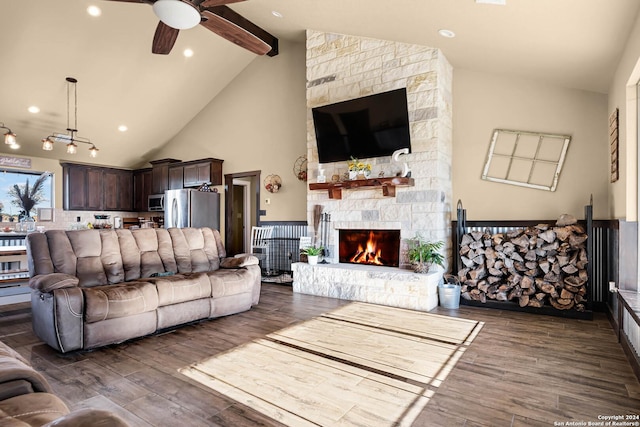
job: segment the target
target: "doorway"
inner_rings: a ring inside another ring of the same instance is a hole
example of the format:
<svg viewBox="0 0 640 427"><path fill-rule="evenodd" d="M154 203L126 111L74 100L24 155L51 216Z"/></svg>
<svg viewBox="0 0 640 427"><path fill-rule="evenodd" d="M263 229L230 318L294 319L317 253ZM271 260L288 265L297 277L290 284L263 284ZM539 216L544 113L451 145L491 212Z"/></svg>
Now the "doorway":
<svg viewBox="0 0 640 427"><path fill-rule="evenodd" d="M241 253L249 252L250 247L249 239L251 227L260 223L259 209L260 191L260 171L245 172L225 175L225 245L228 255L231 256Z"/></svg>

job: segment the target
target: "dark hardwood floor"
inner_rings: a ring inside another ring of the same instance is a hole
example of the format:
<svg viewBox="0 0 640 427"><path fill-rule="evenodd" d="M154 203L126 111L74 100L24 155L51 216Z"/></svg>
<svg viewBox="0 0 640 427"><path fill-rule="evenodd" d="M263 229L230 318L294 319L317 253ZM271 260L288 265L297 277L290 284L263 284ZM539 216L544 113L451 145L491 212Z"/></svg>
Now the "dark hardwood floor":
<svg viewBox="0 0 640 427"><path fill-rule="evenodd" d="M599 416L640 415L640 387L605 316L598 312L592 322L480 308L463 307L458 310L436 309L435 313L485 321L484 327L415 422L414 426L551 426L572 421L597 422ZM88 352L60 355L43 343L32 333L29 303L0 307L0 339L23 354L49 380L56 392L72 409L92 407L114 410L134 426L276 426L280 424L247 407L191 381L176 371L180 368L347 303L336 299L293 294L290 286L264 283L260 304L248 312L185 326L169 332Z"/></svg>

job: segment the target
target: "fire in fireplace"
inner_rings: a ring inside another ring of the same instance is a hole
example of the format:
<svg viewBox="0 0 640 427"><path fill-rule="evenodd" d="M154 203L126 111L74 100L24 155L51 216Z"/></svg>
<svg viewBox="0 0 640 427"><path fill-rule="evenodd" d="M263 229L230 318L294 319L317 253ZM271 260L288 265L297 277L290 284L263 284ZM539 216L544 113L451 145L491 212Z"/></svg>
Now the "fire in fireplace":
<svg viewBox="0 0 640 427"><path fill-rule="evenodd" d="M339 229L339 262L344 263L367 264L374 265L399 267L400 236L400 230L369 230L347 229Z"/></svg>

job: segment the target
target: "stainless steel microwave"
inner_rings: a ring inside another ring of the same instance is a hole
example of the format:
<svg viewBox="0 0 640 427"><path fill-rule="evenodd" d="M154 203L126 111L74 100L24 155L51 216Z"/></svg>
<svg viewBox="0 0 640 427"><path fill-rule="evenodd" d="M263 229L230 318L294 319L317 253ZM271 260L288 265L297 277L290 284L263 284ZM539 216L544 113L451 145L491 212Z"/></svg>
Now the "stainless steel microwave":
<svg viewBox="0 0 640 427"><path fill-rule="evenodd" d="M154 194L148 196L148 211L164 211L164 194Z"/></svg>

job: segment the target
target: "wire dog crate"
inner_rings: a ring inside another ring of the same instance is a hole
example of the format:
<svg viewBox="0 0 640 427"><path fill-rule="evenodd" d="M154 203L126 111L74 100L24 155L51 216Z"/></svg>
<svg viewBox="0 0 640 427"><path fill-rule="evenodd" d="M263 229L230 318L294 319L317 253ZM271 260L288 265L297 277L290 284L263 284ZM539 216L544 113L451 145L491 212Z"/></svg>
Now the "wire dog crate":
<svg viewBox="0 0 640 427"><path fill-rule="evenodd" d="M300 253L299 246L300 237L307 235L307 221L265 221L260 224L262 226L274 226L273 230L269 243L269 263L264 264L270 266L269 271L262 271L267 276L275 276L292 272L291 264L295 262L299 262Z"/></svg>

